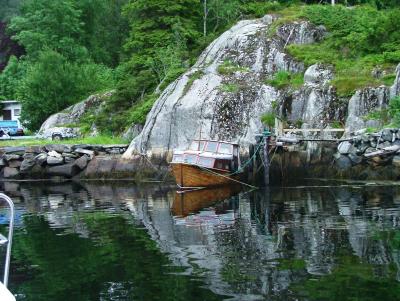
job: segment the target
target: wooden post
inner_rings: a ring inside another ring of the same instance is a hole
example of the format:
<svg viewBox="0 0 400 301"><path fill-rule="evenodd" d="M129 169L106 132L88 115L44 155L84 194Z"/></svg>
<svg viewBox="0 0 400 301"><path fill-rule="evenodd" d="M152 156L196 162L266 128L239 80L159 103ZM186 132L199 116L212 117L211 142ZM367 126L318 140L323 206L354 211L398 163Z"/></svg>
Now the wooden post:
<svg viewBox="0 0 400 301"><path fill-rule="evenodd" d="M249 182L253 182L252 173L253 175L253 167L254 169L253 163L254 162L250 161L248 167L248 180ZM255 145L251 144L249 146L249 161L252 156L254 152L254 146Z"/></svg>
<svg viewBox="0 0 400 301"><path fill-rule="evenodd" d="M254 146L253 155L254 155L252 160L253 164L252 162L253 169L252 172L252 176L253 184L256 180L256 177L258 168L257 155L255 152L257 150L257 146Z"/></svg>
<svg viewBox="0 0 400 301"><path fill-rule="evenodd" d="M270 171L269 168L270 166L268 149L269 141L270 137L266 136L264 138L264 152L263 150L264 156L264 182L265 186L268 186L270 182L270 178L269 175Z"/></svg>

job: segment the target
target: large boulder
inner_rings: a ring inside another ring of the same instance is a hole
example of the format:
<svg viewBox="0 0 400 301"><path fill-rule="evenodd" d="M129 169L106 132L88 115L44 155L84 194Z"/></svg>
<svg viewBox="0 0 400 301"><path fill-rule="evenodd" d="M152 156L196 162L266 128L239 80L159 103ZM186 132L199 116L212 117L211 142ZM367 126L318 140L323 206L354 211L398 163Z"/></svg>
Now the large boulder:
<svg viewBox="0 0 400 301"><path fill-rule="evenodd" d="M60 176L70 178L74 176L79 173L80 169L74 164L65 164L63 165L53 166L47 167L47 174L51 176Z"/></svg>
<svg viewBox="0 0 400 301"><path fill-rule="evenodd" d="M105 100L111 96L113 91L102 94L98 94L89 96L88 98L74 105L69 107L63 111L52 115L43 123L38 133L48 133L54 128L66 128L70 127L70 125L79 123L82 116L86 113L90 111L94 113L98 112L101 108Z"/></svg>
<svg viewBox="0 0 400 301"><path fill-rule="evenodd" d="M3 177L6 178L18 178L19 176L19 172L17 168L7 167L6 166L3 170Z"/></svg>
<svg viewBox="0 0 400 301"><path fill-rule="evenodd" d="M304 77L304 81L306 85L313 86L320 86L318 85L324 86L328 84L333 79L334 75L333 70L331 66L326 66L322 64L315 64L311 66L305 71Z"/></svg>
<svg viewBox="0 0 400 301"><path fill-rule="evenodd" d="M191 140L197 137L228 140L238 142L245 147L255 142L254 135L264 129L260 119L263 114L272 111L277 103L283 108L282 102L286 97L275 88L267 84L265 79L273 77L276 72L281 70L295 73L304 72L304 64L293 59L285 50L285 46L292 44L304 44L320 41L326 33L322 27L317 27L306 21L302 21L281 25L273 35L269 36L268 31L274 28L271 24L277 18L271 15L261 19L241 21L224 33L210 44L192 68L168 86L159 97L148 116L141 134L134 139L123 157L132 158L138 153L150 152L153 156L165 155L174 148L185 148Z"/></svg>
<svg viewBox="0 0 400 301"><path fill-rule="evenodd" d="M378 127L382 125L379 120L369 120L365 117L370 113L377 110L386 108L389 102L390 98L390 92L388 87L382 86L377 88L366 88L358 91L353 95L349 101L348 110L348 115L346 121L346 132L350 133L363 128L368 127Z"/></svg>

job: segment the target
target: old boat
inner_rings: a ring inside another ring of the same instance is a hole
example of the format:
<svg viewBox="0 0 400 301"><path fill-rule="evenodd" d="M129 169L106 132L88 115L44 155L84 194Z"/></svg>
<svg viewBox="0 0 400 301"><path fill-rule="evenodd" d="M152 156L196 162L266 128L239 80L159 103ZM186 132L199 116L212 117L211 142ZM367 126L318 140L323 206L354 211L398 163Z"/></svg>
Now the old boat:
<svg viewBox="0 0 400 301"><path fill-rule="evenodd" d="M239 154L239 144L221 141L199 139L192 142L187 150L181 151L174 151L171 163L172 170L178 186L180 189L209 187L235 183L241 176L241 164Z"/></svg>

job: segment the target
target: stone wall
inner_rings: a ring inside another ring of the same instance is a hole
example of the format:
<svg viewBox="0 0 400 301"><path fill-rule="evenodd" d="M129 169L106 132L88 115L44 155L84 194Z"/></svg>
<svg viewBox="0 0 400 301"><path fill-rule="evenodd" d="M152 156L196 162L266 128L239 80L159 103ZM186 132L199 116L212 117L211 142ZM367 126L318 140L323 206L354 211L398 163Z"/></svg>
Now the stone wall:
<svg viewBox="0 0 400 301"><path fill-rule="evenodd" d="M6 179L23 179L60 177L71 178L99 178L122 177L132 177L136 175L137 168L134 166L141 166L144 170L147 166L138 160L125 160L121 159L121 154L125 152L128 145L74 145L52 144L51 145L22 147L8 147L0 148L0 177Z"/></svg>
<svg viewBox="0 0 400 301"><path fill-rule="evenodd" d="M334 156L336 166L346 176L354 174L358 175L358 178L364 179L387 180L398 180L400 177L400 129L394 128L389 128L373 133L366 133L365 130L356 132L348 141L341 142L337 147L337 151Z"/></svg>

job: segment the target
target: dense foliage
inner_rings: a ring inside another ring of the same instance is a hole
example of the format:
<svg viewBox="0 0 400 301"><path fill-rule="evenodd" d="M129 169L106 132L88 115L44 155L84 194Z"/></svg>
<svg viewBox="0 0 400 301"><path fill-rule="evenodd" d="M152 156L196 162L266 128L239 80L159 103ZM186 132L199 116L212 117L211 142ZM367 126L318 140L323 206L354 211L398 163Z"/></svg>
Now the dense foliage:
<svg viewBox="0 0 400 301"><path fill-rule="evenodd" d="M305 17L315 24L326 26L330 34L321 43L309 45L292 45L288 47L289 52L297 58L309 65L319 62L334 64L336 77L333 83L337 88L340 95L351 95L355 89L366 86L377 86L388 82L393 82L394 65L400 61L400 18L400 9L378 10L371 6L361 6L350 9L342 6L330 6L314 5L304 7L301 11L296 12L296 18ZM371 75L374 69L387 75L379 78Z"/></svg>
<svg viewBox="0 0 400 301"><path fill-rule="evenodd" d="M28 128L36 130L49 115L59 111L93 93L107 89L114 89L114 76L111 68L116 66L119 62L121 43L127 30L127 26L120 13L122 5L127 1L103 0L94 1L88 0L61 0L57 1L39 0L25 0L20 9L20 15L12 18L8 27L9 31L13 33L13 37L26 51L26 55L17 60L13 57L9 61L8 65L0 77L0 97L22 100L23 108L21 117Z"/></svg>
<svg viewBox="0 0 400 301"><path fill-rule="evenodd" d="M147 114L160 92L171 82L191 66L201 51L215 38L239 19L257 17L273 12L281 14L283 21L306 18L317 24L324 24L332 34L321 43L313 45L287 47L291 54L308 64L319 62L327 62L335 65L337 76L334 82L340 94L348 94L358 87L386 83L392 80L393 65L400 60L400 8L397 0L336 0L338 4L355 5L364 4L348 9L343 6L317 5L300 6L301 3L311 4L330 3L330 0L282 0L278 1L256 0L85 0L0 0L0 19L8 21L8 33L27 51L23 57L0 54L0 58L8 60L8 65L0 75L0 97L20 99L23 104L23 120L30 129L37 129L49 115L83 99L90 94L109 89L116 91L106 104L100 114L87 117L86 123L94 121L103 133L119 134L131 123L143 123ZM271 80L277 85L289 86L301 84L294 75L278 74ZM380 78L372 78L371 70L378 67L387 75ZM219 72L230 72L238 67L226 61ZM5 45L2 38L0 29L0 45Z"/></svg>

